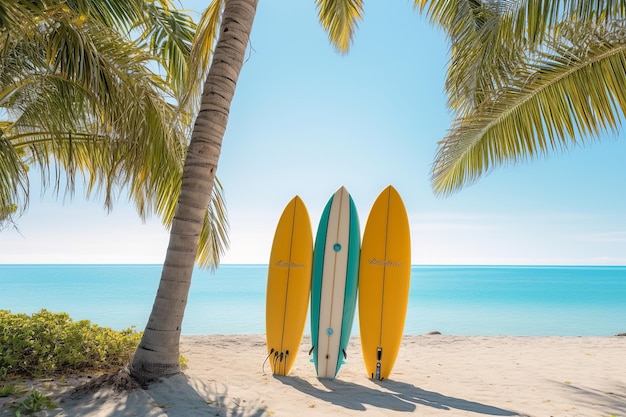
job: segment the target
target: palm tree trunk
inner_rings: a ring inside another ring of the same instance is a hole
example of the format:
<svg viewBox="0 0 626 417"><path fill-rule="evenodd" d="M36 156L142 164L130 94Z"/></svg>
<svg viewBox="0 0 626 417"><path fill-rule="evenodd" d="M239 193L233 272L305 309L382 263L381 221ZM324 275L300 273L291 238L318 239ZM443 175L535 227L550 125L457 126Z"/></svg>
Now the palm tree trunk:
<svg viewBox="0 0 626 417"><path fill-rule="evenodd" d="M183 177L178 205L170 233L170 238L159 286L153 307L141 341L130 366L131 375L139 381L145 383L163 376L180 372L179 357L179 347L181 328L197 252L200 233L213 188L219 156L237 80L241 70L255 14L258 0L226 0L220 33L204 88L200 110L195 123L183 170Z"/></svg>

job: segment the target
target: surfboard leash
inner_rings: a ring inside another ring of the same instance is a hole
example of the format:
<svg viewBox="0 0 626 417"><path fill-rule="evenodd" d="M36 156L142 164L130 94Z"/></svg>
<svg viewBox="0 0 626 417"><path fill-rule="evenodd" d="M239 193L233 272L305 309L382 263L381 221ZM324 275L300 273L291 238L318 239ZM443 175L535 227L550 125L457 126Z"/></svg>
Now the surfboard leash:
<svg viewBox="0 0 626 417"><path fill-rule="evenodd" d="M263 362L262 367L262 371L265 376L265 371L264 369L265 365L272 354L275 351L273 347Z"/></svg>
<svg viewBox="0 0 626 417"><path fill-rule="evenodd" d="M263 374L266 374L264 369L267 362L273 354L273 373L276 374L280 374L280 373L277 367L277 363L282 364L284 359L284 364L286 368L286 363L288 358L290 354L288 350L284 352L279 352L273 348L272 348L267 356L263 362L262 369Z"/></svg>

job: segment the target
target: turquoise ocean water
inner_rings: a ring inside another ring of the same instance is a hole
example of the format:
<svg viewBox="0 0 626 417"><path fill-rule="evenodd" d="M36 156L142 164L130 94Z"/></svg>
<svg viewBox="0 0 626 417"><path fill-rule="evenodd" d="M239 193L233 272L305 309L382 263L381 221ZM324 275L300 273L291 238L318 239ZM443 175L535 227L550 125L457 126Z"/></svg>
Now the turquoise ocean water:
<svg viewBox="0 0 626 417"><path fill-rule="evenodd" d="M491 266L414 266L412 270L411 287L405 334L421 334L435 330L447 334L470 335L526 335L609 336L626 331L626 267L527 267ZM54 312L66 311L76 320L85 319L118 330L132 326L142 330L149 316L161 273L161 265L0 265L0 309L31 314L44 308ZM265 332L265 292L267 273L267 265L223 265L214 273L199 269L195 270L183 325L183 334L260 334ZM354 321L353 333L358 334L358 321Z"/></svg>

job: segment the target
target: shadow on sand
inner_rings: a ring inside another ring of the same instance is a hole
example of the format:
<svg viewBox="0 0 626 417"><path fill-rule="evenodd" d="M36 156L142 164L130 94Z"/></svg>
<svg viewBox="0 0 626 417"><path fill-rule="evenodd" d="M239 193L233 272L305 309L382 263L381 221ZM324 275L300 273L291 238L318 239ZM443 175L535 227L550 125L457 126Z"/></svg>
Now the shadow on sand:
<svg viewBox="0 0 626 417"><path fill-rule="evenodd" d="M327 389L325 390L316 387L304 379L297 377L284 377L274 376L277 380L302 392L332 404L353 410L365 411L367 405L383 409L410 413L415 411L418 405L444 410L459 410L473 412L480 415L495 416L520 416L515 412L488 405L447 396L441 394L420 389L411 384L389 380L378 382L379 389L370 388L356 384L335 379L334 380L320 379L320 383Z"/></svg>
<svg viewBox="0 0 626 417"><path fill-rule="evenodd" d="M227 415L231 417L260 417L266 414L266 408L255 404L251 404L236 398L229 398L227 387L216 384L210 384L194 379L188 378L184 373L164 378L145 389L138 388L131 391L117 392L111 389L105 388L90 392L83 392L78 395L70 395L57 401L60 409L50 410L44 415L49 416L63 415L68 417L77 416L85 417L106 415L108 417L137 416L154 417L160 416L177 417L191 417L213 415Z"/></svg>
<svg viewBox="0 0 626 417"><path fill-rule="evenodd" d="M584 388L569 384L553 381L553 382L569 392L571 397L577 401L595 408L600 408L606 411L608 415L626 416L626 386L617 383L614 388L609 391L588 388Z"/></svg>
<svg viewBox="0 0 626 417"><path fill-rule="evenodd" d="M428 391L418 388L411 384L390 380L386 380L381 382L376 381L379 386L385 389L398 398L411 403L443 409L447 410L454 409L472 412L483 415L494 416L518 416L519 414L515 412L497 407L453 397L443 395L439 393Z"/></svg>

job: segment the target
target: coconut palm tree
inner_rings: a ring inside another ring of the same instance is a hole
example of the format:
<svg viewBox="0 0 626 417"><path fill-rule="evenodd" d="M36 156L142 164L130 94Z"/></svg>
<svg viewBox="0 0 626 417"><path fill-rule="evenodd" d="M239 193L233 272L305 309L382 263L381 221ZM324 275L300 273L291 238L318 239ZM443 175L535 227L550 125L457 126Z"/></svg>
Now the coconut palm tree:
<svg viewBox="0 0 626 417"><path fill-rule="evenodd" d="M171 224L182 177L182 165L192 119L189 111L171 103L188 102L194 90L198 96L200 88L191 85L187 67L195 26L190 17L168 8L169 3L135 0L102 2L80 1L28 1L0 0L0 199L0 224L6 225L28 205L28 167L35 166L41 169L43 185L58 191L65 187L71 194L77 177L85 177L87 194L100 193L105 196L105 205L110 208L118 193L127 192L142 217L157 212L167 226ZM219 186L212 195L212 202L205 207L204 235L199 252L200 262L206 265L215 264L225 244L225 211ZM161 68L163 76L156 74L152 68ZM131 40L127 35L132 31L135 37Z"/></svg>
<svg viewBox="0 0 626 417"><path fill-rule="evenodd" d="M194 127L183 170L183 178L178 205L170 233L170 240L155 301L141 341L130 366L131 375L143 382L179 372L179 345L181 328L189 290L205 207L212 192L223 138L236 85L243 62L255 14L258 0L215 0L204 14L200 27L211 28L195 40L197 44L211 45L213 40L208 34L215 33L221 16L218 38L202 94L201 105ZM338 51L347 52L353 37L356 23L362 14L362 0L317 0L320 22L328 33L331 41Z"/></svg>
<svg viewBox="0 0 626 417"><path fill-rule="evenodd" d="M457 0L453 1L418 0L414 3L428 14L431 20L445 29L451 41L451 56L446 83L449 108L455 113L455 119L447 135L440 141L432 172L432 182L435 192L446 194L473 182L496 166L570 147L618 130L626 108L626 2L622 1L548 0L520 1Z"/></svg>

